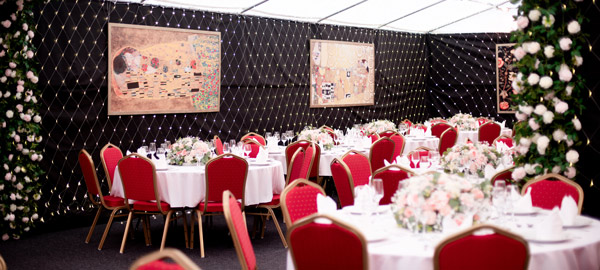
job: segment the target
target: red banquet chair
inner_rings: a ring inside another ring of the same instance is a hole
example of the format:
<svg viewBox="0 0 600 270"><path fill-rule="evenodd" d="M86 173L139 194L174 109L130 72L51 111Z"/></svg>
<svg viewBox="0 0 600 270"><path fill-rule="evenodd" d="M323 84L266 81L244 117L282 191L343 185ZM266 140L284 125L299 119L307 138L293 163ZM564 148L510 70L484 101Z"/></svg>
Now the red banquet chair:
<svg viewBox="0 0 600 270"><path fill-rule="evenodd" d="M395 149L395 145L394 141L387 137L382 137L374 143L371 146L369 154L369 159L371 167L372 172L376 170L385 166L384 160L387 160L388 162L392 162L393 157Z"/></svg>
<svg viewBox="0 0 600 270"><path fill-rule="evenodd" d="M391 136L390 139L394 141L395 145L394 150L394 154L392 158L393 160L397 158L398 156L402 155L405 145L405 139L403 135L397 133Z"/></svg>
<svg viewBox="0 0 600 270"><path fill-rule="evenodd" d="M334 129L326 125L322 125L319 129L322 129L333 132L334 130Z"/></svg>
<svg viewBox="0 0 600 270"><path fill-rule="evenodd" d="M431 132L433 137L434 136L438 138L440 138L443 132L452 127L452 126L444 122L440 122L435 124L431 127Z"/></svg>
<svg viewBox="0 0 600 270"><path fill-rule="evenodd" d="M223 215L223 206L222 195L225 190L229 190L234 196L242 200L238 203L243 212L245 202L244 198L246 182L248 170L248 163L242 158L232 154L223 154L211 160L206 164L205 171L205 195L204 200L200 202L196 210L199 234L200 251L202 259L205 256L204 249L202 222L202 216ZM193 227L195 220L192 220L192 228L191 232L190 247L193 248L193 240L194 229Z"/></svg>
<svg viewBox="0 0 600 270"><path fill-rule="evenodd" d="M287 168L286 181L286 186L297 179L306 178L306 175L303 176L301 175L304 163L305 156L304 149L298 148L292 157L290 164L292 164ZM262 213L255 213L258 215L268 216L271 217L276 226L278 232L282 241L283 245L287 248L287 244L273 209L279 208L281 204L281 194L273 194L273 197L271 201L267 203L261 203L256 207L261 208L268 210L266 214ZM261 234L261 238L264 238L264 234L265 230L266 222L263 221L263 225Z"/></svg>
<svg viewBox="0 0 600 270"><path fill-rule="evenodd" d="M343 207L354 204L354 183L351 172L346 163L341 160L337 158L334 158L330 165L332 175L338 196L341 207Z"/></svg>
<svg viewBox="0 0 600 270"><path fill-rule="evenodd" d="M297 179L287 186L281 194L281 203L282 213L286 226L288 229L298 220L312 214L317 213L317 194L325 195L325 193L321 186L304 179Z"/></svg>
<svg viewBox="0 0 600 270"><path fill-rule="evenodd" d="M479 125L480 126L488 122L489 122L491 121L487 118L483 117L479 117L475 120L477 120Z"/></svg>
<svg viewBox="0 0 600 270"><path fill-rule="evenodd" d="M410 167L413 168L420 168L420 157L417 164L414 164L411 157L416 152L420 153L419 154L419 157L428 156L429 154L429 152L433 152L434 150L424 146L419 146L421 147L418 147L414 150L408 153L408 155L407 155L410 161Z"/></svg>
<svg viewBox="0 0 600 270"><path fill-rule="evenodd" d="M514 144L513 139L510 137L506 135L502 135L498 137L493 141L493 145L495 146L497 142L502 142L508 146L510 148L512 148Z"/></svg>
<svg viewBox="0 0 600 270"><path fill-rule="evenodd" d="M355 150L350 150L341 157L341 159L348 167L351 173L354 185L355 186L365 185L369 183L369 177L371 176L371 172L370 163L368 157L359 152Z"/></svg>
<svg viewBox="0 0 600 270"><path fill-rule="evenodd" d="M414 127L416 129L420 129L424 131L425 132L427 131L427 127L425 125L421 124L415 124Z"/></svg>
<svg viewBox="0 0 600 270"><path fill-rule="evenodd" d="M493 187L496 181L501 181L501 180L506 182L506 184L510 184L513 183L512 176L512 172L514 168L514 166L512 166L510 167L505 169L498 172L493 176L491 177L490 182Z"/></svg>
<svg viewBox="0 0 600 270"><path fill-rule="evenodd" d="M495 139L499 137L501 132L501 128L500 125L492 121L489 121L480 126L478 131L479 137L479 142L485 142L489 145L492 145Z"/></svg>
<svg viewBox="0 0 600 270"><path fill-rule="evenodd" d="M392 130L388 130L384 131L378 134L380 138L387 137L389 138L394 135L399 134L396 131Z"/></svg>
<svg viewBox="0 0 600 270"><path fill-rule="evenodd" d="M560 207L564 197L568 195L572 197L577 202L579 213L581 213L581 211L584 195L583 191L580 185L573 181L559 174L549 173L551 174L545 174L527 182L522 189L522 194L526 194L528 188L531 188L531 197L533 206L551 210L556 206Z"/></svg>
<svg viewBox="0 0 600 270"><path fill-rule="evenodd" d="M527 242L521 237L517 235L491 225L477 225L449 237L438 244L435 250L434 257L434 269L438 270L481 269L497 270L512 269L527 269L530 257L530 253ZM492 234L479 235L474 233L481 230L493 230Z"/></svg>
<svg viewBox="0 0 600 270"><path fill-rule="evenodd" d="M395 194L398 189L400 182L414 175L412 171L399 165L393 164L388 166L381 168L375 171L373 175L373 179L382 179L383 184L384 188L384 194L382 198L379 202L380 205L386 205L391 203L391 197Z"/></svg>
<svg viewBox="0 0 600 270"><path fill-rule="evenodd" d="M90 155L86 150L82 149L79 154L78 158L83 176L87 187L89 200L98 210L91 227L86 238L85 243L89 243L93 232L103 209L111 210L111 213L99 245L97 250L101 250L111 226L114 218L115 217L125 216L127 214L117 214L120 210L127 209L124 198L108 195L103 195L101 189L99 181L96 172L94 163Z"/></svg>
<svg viewBox="0 0 600 270"><path fill-rule="evenodd" d="M441 157L445 151L449 148L453 147L456 143L458 137L458 133L456 129L452 127L443 132L440 138L440 140L438 149L439 151Z"/></svg>
<svg viewBox="0 0 600 270"><path fill-rule="evenodd" d="M132 200L136 201L132 205L126 204L129 211L120 251L123 254L133 215L143 215L144 219L144 229L146 244L151 245L149 221L148 216L158 214L166 216L161 245L160 250L164 249L167 233L172 216L176 213L171 207L169 203L163 202L160 198L157 185L156 176L156 171L153 163L150 159L134 153L125 157L119 161L118 166L123 186L123 192L125 196L125 200ZM183 214L184 224L184 233L187 247L188 236L187 229L187 222Z"/></svg>
<svg viewBox="0 0 600 270"><path fill-rule="evenodd" d="M433 118L435 119L431 119L429 122L434 125L438 123L446 123L448 122L444 119L440 118Z"/></svg>
<svg viewBox="0 0 600 270"><path fill-rule="evenodd" d="M251 146L251 151L248 155L249 158L256 158L260 150L263 146L258 142L257 141L252 139L247 138L242 140L243 144L246 145L246 144Z"/></svg>
<svg viewBox="0 0 600 270"><path fill-rule="evenodd" d="M117 165L119 161L123 156L122 151L115 145L108 143L101 150L100 154L101 160L107 179L108 179L109 189L112 189L112 185Z"/></svg>
<svg viewBox="0 0 600 270"><path fill-rule="evenodd" d="M264 137L258 134L253 132L250 132L246 134L239 140L243 141L247 139L252 139L256 141L263 146L266 146L266 141Z"/></svg>
<svg viewBox="0 0 600 270"><path fill-rule="evenodd" d="M381 137L378 134L374 133L370 134L368 136L371 140L372 144L373 143L379 139Z"/></svg>
<svg viewBox="0 0 600 270"><path fill-rule="evenodd" d="M290 243L290 252L295 269L312 269L316 270L343 269L368 269L369 264L368 262L367 243L363 235L355 228L331 216L327 215L314 214L299 221L290 228L287 234L288 243ZM324 220L328 222L320 222Z"/></svg>
<svg viewBox="0 0 600 270"><path fill-rule="evenodd" d="M166 248L160 251L155 251L139 258L131 265L130 270L200 270L200 267L195 264L192 260L179 250L171 248ZM173 262L170 262L164 259L168 259Z"/></svg>
<svg viewBox="0 0 600 270"><path fill-rule="evenodd" d="M248 269L252 270L257 269L256 258L248 232L244 216L239 204L234 195L229 191L227 190L223 192L222 198L224 214L232 239L234 243L238 259L241 265L241 269Z"/></svg>
<svg viewBox="0 0 600 270"><path fill-rule="evenodd" d="M404 123L409 130L412 126L413 124L409 119L405 119L402 121L403 125Z"/></svg>
<svg viewBox="0 0 600 270"><path fill-rule="evenodd" d="M321 151L321 149L318 144L313 144L309 141L305 140L299 140L293 143L292 143L287 146L285 152L286 160L286 164L288 167L292 156L298 148L303 148L306 156L306 151L309 146L313 145L314 149L314 155L313 164L310 170L310 176L302 176L301 178L311 179L317 180L319 176L319 166ZM310 157L306 157L307 160Z"/></svg>
<svg viewBox="0 0 600 270"><path fill-rule="evenodd" d="M218 136L215 135L213 141L213 142L215 146L215 150L217 155L221 155L224 154L223 145L222 141L221 140Z"/></svg>

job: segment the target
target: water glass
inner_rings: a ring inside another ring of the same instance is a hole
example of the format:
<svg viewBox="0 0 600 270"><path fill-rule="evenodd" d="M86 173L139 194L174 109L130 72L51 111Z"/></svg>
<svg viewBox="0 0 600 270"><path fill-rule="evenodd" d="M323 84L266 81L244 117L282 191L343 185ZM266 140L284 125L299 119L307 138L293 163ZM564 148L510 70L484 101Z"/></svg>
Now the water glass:
<svg viewBox="0 0 600 270"><path fill-rule="evenodd" d="M380 200L383 198L384 194L384 188L382 179L378 178L373 178L370 184L371 184L371 187L374 191L374 203L377 205L379 205Z"/></svg>
<svg viewBox="0 0 600 270"><path fill-rule="evenodd" d="M504 211L504 208L506 204L506 190L504 187L494 186L492 190L492 203L497 212L499 220L500 219L501 219L503 215Z"/></svg>
<svg viewBox="0 0 600 270"><path fill-rule="evenodd" d="M228 142L224 142L226 143L223 143L223 151L224 153L228 153L232 150L230 150L230 144Z"/></svg>
<svg viewBox="0 0 600 270"><path fill-rule="evenodd" d="M420 158L420 168L429 168L431 164L430 160L429 159L429 155L422 155Z"/></svg>
<svg viewBox="0 0 600 270"><path fill-rule="evenodd" d="M167 144L167 148L165 148L170 150L172 146L170 141L168 140L164 142Z"/></svg>
<svg viewBox="0 0 600 270"><path fill-rule="evenodd" d="M414 151L411 156L411 159L413 163L415 169L416 167L417 169L417 165L420 160L420 153L418 151Z"/></svg>
<svg viewBox="0 0 600 270"><path fill-rule="evenodd" d="M157 147L156 148L156 143L153 142L149 144L148 151L151 155L155 155L153 154L156 153Z"/></svg>
<svg viewBox="0 0 600 270"><path fill-rule="evenodd" d="M267 139L268 140L271 136L272 138L272 132L266 132L265 135L265 139Z"/></svg>
<svg viewBox="0 0 600 270"><path fill-rule="evenodd" d="M244 144L243 147L243 151L245 156L248 157L249 157L249 155L252 150L251 145L249 144Z"/></svg>

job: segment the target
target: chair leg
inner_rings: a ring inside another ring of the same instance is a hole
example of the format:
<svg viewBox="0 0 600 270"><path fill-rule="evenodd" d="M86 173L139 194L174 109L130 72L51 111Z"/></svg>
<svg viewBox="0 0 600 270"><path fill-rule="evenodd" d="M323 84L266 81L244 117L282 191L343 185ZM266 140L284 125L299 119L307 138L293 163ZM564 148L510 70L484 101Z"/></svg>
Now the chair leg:
<svg viewBox="0 0 600 270"><path fill-rule="evenodd" d="M175 213L174 210L169 210L166 216L166 218L163 233L162 238L160 250L161 252L164 248L165 244L168 230L171 219L171 216Z"/></svg>
<svg viewBox="0 0 600 270"><path fill-rule="evenodd" d="M123 254L124 249L126 242L129 231L131 221L133 214L133 212L130 212L128 216L128 217L125 230L123 237L122 244L120 249L120 253Z"/></svg>
<svg viewBox="0 0 600 270"><path fill-rule="evenodd" d="M116 208L112 210L112 211L105 229L99 245L97 250L101 250L112 224L114 217L117 212L118 211L122 209L123 208Z"/></svg>
<svg viewBox="0 0 600 270"><path fill-rule="evenodd" d="M188 233L187 219L185 211L182 211L183 224L184 228L184 232L185 242L186 248L189 248L189 244Z"/></svg>
<svg viewBox="0 0 600 270"><path fill-rule="evenodd" d="M202 214L198 209L197 211L198 221L199 239L200 250L201 258L204 258L205 256L204 252L203 235L202 224L202 220L201 218Z"/></svg>
<svg viewBox="0 0 600 270"><path fill-rule="evenodd" d="M267 208L268 211L272 218L278 232L283 244L285 248L287 248L287 244L284 236L281 230L280 226L276 217L273 210L271 208Z"/></svg>
<svg viewBox="0 0 600 270"><path fill-rule="evenodd" d="M96 225L101 213L103 207L101 204L99 207L96 215L90 229L86 238L85 243L89 243L90 240L93 232L95 228L95 224Z"/></svg>
<svg viewBox="0 0 600 270"><path fill-rule="evenodd" d="M151 246L151 239L150 230L149 219L148 215L144 215L143 218L143 226L144 238L146 246ZM142 219L141 217L140 219Z"/></svg>
<svg viewBox="0 0 600 270"><path fill-rule="evenodd" d="M264 239L264 235L266 228L266 224L268 220L269 214L268 212L266 216L262 216L262 222L261 235L261 239Z"/></svg>
<svg viewBox="0 0 600 270"><path fill-rule="evenodd" d="M256 234L258 229L258 218L261 218L262 220L262 217L255 215L253 220L252 234L251 238L254 239L255 239Z"/></svg>
<svg viewBox="0 0 600 270"><path fill-rule="evenodd" d="M192 249L193 249L194 243L194 229L195 221L194 214L192 211L191 216L191 218L190 223L191 221L190 228L190 234L189 243L190 241L189 248Z"/></svg>

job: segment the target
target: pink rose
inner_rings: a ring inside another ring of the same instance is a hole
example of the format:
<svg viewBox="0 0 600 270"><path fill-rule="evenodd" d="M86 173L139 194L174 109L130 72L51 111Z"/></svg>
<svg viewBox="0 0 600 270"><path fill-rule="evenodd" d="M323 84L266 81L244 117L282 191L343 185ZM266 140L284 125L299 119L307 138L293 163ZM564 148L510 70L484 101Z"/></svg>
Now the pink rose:
<svg viewBox="0 0 600 270"><path fill-rule="evenodd" d="M24 92L24 88L23 85L18 85L16 89L17 92L20 93Z"/></svg>
<svg viewBox="0 0 600 270"><path fill-rule="evenodd" d="M575 177L576 175L576 169L573 167L569 167L565 173L564 174L567 178L571 178L571 179Z"/></svg>
<svg viewBox="0 0 600 270"><path fill-rule="evenodd" d="M11 69L6 69L5 72L5 76L7 76L7 77L11 75L12 71Z"/></svg>
<svg viewBox="0 0 600 270"><path fill-rule="evenodd" d="M16 63L12 62L9 62L9 67L13 69L17 67Z"/></svg>
<svg viewBox="0 0 600 270"><path fill-rule="evenodd" d="M413 216L414 214L414 212L411 207L406 207L404 210L404 216L407 218L409 218Z"/></svg>
<svg viewBox="0 0 600 270"><path fill-rule="evenodd" d="M555 107L555 112L562 114L563 113L567 111L569 107L567 103L563 101L560 101Z"/></svg>
<svg viewBox="0 0 600 270"><path fill-rule="evenodd" d="M474 204L474 197L472 194L466 193L462 193L459 197L460 200L462 205L464 205L468 207L472 207Z"/></svg>
<svg viewBox="0 0 600 270"><path fill-rule="evenodd" d="M424 214L426 217L426 224L429 225L434 225L436 222L437 216L435 212L433 211L425 211Z"/></svg>
<svg viewBox="0 0 600 270"><path fill-rule="evenodd" d="M523 29L527 27L529 23L529 19L527 17L523 16L519 16L517 19L517 25L519 29Z"/></svg>
<svg viewBox="0 0 600 270"><path fill-rule="evenodd" d="M31 58L29 59L33 58L34 54L33 52L29 50L29 51L26 52L26 53L27 58Z"/></svg>
<svg viewBox="0 0 600 270"><path fill-rule="evenodd" d="M475 188L471 190L472 195L473 193L473 198L476 200L480 200L484 198L484 194L480 189L476 188Z"/></svg>
<svg viewBox="0 0 600 270"><path fill-rule="evenodd" d="M523 179L525 177L526 173L525 169L522 167L518 167L512 172L511 176L514 180L519 181Z"/></svg>
<svg viewBox="0 0 600 270"><path fill-rule="evenodd" d="M450 195L447 192L439 190L437 190L432 193L430 197L433 201L433 205L435 209L440 210L446 206L447 205L448 205Z"/></svg>
<svg viewBox="0 0 600 270"><path fill-rule="evenodd" d="M443 216L445 217L450 215L452 212L452 208L448 205L445 206L441 209L439 210L442 215Z"/></svg>
<svg viewBox="0 0 600 270"><path fill-rule="evenodd" d="M520 60L526 55L526 51L521 47L519 47L515 49L514 54L514 56L518 59L516 60Z"/></svg>
<svg viewBox="0 0 600 270"><path fill-rule="evenodd" d="M11 22L8 20L4 20L6 21L2 21L1 23L5 28L9 28L11 26Z"/></svg>

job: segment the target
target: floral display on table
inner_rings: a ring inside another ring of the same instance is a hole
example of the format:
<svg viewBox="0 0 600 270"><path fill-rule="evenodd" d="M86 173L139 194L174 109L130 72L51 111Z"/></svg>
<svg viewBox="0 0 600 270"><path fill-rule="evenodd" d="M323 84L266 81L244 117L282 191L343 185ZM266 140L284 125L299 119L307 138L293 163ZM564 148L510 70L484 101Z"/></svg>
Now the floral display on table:
<svg viewBox="0 0 600 270"><path fill-rule="evenodd" d="M538 175L551 172L561 174L572 179L576 176L575 164L580 160L576 147L582 144L579 138L581 123L578 116L582 115L584 98L588 93L579 69L583 62L582 51L588 49L588 43L581 31L581 24L584 20L578 1L544 1L522 0L517 19L518 30L512 32L512 41L516 43L514 53L517 60L516 66L519 71L513 83L515 94L513 98L517 105L516 119L527 124L517 126L515 130L516 153L515 166L512 178L522 184Z"/></svg>
<svg viewBox="0 0 600 270"><path fill-rule="evenodd" d="M486 205L492 188L489 180L476 184L465 178L459 176L436 172L412 177L402 181L402 187L393 195L391 207L398 225L404 228L413 229L415 225L421 228L424 224L427 232L438 231L442 231L442 221L446 218L450 218L459 226L464 222L466 217L473 217L474 222L480 219L476 212Z"/></svg>
<svg viewBox="0 0 600 270"><path fill-rule="evenodd" d="M19 239L22 234L31 230L35 223L43 220L38 213L38 204L41 197L41 188L42 184L40 178L44 173L40 165L43 156L40 146L42 139L40 135L42 117L38 113L39 105L38 101L39 93L37 85L39 79L37 69L39 63L35 56L36 49L32 41L35 34L35 20L33 10L37 8L39 1L0 1L0 9L3 11L0 16L0 83L0 216L3 220L0 224L0 233L2 240Z"/></svg>
<svg viewBox="0 0 600 270"><path fill-rule="evenodd" d="M453 146L444 152L440 162L441 167L443 168L445 172L456 174L461 174L476 175L480 177L484 177L484 170L487 164L495 168L502 163L502 159L503 155L497 151L495 147L480 143L469 143L467 144L461 144Z"/></svg>
<svg viewBox="0 0 600 270"><path fill-rule="evenodd" d="M318 129L310 127L306 127L298 136L298 140L306 140L318 144L326 150L330 150L334 145L334 141L331 135L324 129Z"/></svg>
<svg viewBox="0 0 600 270"><path fill-rule="evenodd" d="M207 143L197 137L187 137L183 138L179 138L176 142L172 144L171 149L167 156L168 161L169 159L169 164L174 165L191 165L200 163L205 165L210 159L211 155L211 151Z"/></svg>
<svg viewBox="0 0 600 270"><path fill-rule="evenodd" d="M378 134L387 130L396 130L396 125L392 122L388 120L377 120L370 123L364 124L363 129L367 135L368 134L376 133Z"/></svg>
<svg viewBox="0 0 600 270"><path fill-rule="evenodd" d="M478 130L479 126L479 124L476 118L469 114L465 114L459 113L453 116L447 120L449 124L453 126L459 130L466 130L470 131L474 130Z"/></svg>

